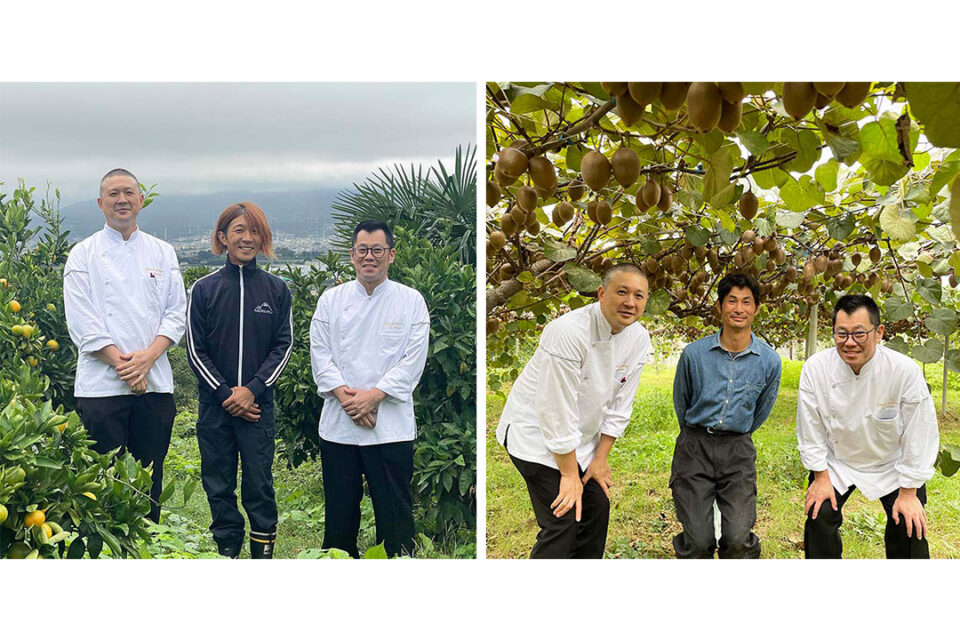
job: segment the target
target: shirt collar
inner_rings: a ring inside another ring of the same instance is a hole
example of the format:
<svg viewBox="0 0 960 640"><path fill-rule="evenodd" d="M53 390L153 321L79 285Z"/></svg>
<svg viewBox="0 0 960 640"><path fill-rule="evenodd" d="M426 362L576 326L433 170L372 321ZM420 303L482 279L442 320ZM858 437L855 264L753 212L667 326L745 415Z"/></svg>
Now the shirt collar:
<svg viewBox="0 0 960 640"><path fill-rule="evenodd" d="M859 374L855 374L852 369L843 359L836 347L834 349L837 359L846 375L853 378L862 378L871 374L879 365L877 364L881 357L881 350L886 348L882 345L878 344L873 356L862 366Z"/></svg>
<svg viewBox="0 0 960 640"><path fill-rule="evenodd" d="M756 344L756 335L751 331L751 341L748 347L744 350L740 352L736 352L739 354L746 353L752 353L760 355L759 351ZM720 340L721 331L710 337L709 348L710 350L717 349L727 350L721 345Z"/></svg>
<svg viewBox="0 0 960 640"><path fill-rule="evenodd" d="M121 243L125 242L121 233L117 230L105 223L103 229L107 238L114 242ZM137 226L126 242L131 242L138 238L141 232Z"/></svg>
<svg viewBox="0 0 960 640"><path fill-rule="evenodd" d="M591 304L592 322L593 332L597 342L610 340L613 334L609 323L604 316L600 307L600 302Z"/></svg>
<svg viewBox="0 0 960 640"><path fill-rule="evenodd" d="M238 277L240 273L241 267L230 262L229 255L226 259L226 263L224 269L227 274L233 277ZM257 270L256 258L253 258L251 261L242 267L244 273L248 276Z"/></svg>
<svg viewBox="0 0 960 640"><path fill-rule="evenodd" d="M364 286L357 280L355 280L355 287L357 292L364 297L375 297L383 295L385 291L389 288L388 283L392 282L387 278L382 282L376 286L372 294L368 295Z"/></svg>

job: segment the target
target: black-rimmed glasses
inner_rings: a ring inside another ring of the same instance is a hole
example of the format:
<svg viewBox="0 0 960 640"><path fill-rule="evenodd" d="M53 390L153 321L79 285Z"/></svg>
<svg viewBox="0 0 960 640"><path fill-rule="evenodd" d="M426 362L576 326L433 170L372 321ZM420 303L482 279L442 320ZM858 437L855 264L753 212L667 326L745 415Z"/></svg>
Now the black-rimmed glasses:
<svg viewBox="0 0 960 640"><path fill-rule="evenodd" d="M376 258L382 258L388 249L387 247L379 246L369 247L361 246L353 249L354 253L359 257L365 257L369 253Z"/></svg>
<svg viewBox="0 0 960 640"><path fill-rule="evenodd" d="M868 330L859 330L851 332L836 330L833 332L835 340L838 344L842 344L846 342L848 337L852 337L855 343L862 344L866 342L870 333L876 329L876 326Z"/></svg>

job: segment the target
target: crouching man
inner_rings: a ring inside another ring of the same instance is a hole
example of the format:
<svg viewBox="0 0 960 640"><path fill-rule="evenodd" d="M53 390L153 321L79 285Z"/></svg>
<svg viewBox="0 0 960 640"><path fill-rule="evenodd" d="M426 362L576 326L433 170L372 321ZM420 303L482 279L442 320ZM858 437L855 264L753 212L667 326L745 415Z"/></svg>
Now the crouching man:
<svg viewBox="0 0 960 640"><path fill-rule="evenodd" d="M608 527L612 473L607 457L616 439L623 435L630 418L640 376L651 348L648 331L637 323L648 300L648 279L634 265L624 264L609 268L598 291L598 301L565 314L546 325L536 351L512 387L500 419L496 435L526 483L539 530L530 558L603 558Z"/></svg>
<svg viewBox="0 0 960 640"><path fill-rule="evenodd" d="M907 356L880 345L884 330L876 303L867 295L845 295L838 300L833 313L833 332L836 348L819 352L804 362L799 383L797 414L797 435L802 464L810 473L805 505L804 545L806 558L840 558L842 554L841 526L843 506L856 487L870 500L880 500L887 518L884 540L887 558L929 558L925 509L926 498L925 483L932 477L940 440L935 408L920 366Z"/></svg>

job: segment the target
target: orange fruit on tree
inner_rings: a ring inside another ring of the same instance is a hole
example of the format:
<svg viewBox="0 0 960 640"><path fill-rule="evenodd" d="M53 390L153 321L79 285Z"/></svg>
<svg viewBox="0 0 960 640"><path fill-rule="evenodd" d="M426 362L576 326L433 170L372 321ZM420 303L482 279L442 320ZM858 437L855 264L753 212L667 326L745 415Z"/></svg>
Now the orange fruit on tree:
<svg viewBox="0 0 960 640"><path fill-rule="evenodd" d="M52 303L48 303L46 306L46 309L51 312L55 312L56 311L56 307Z"/></svg>
<svg viewBox="0 0 960 640"><path fill-rule="evenodd" d="M8 308L11 312L16 313L20 311L22 307L20 303L16 300L11 300L8 304Z"/></svg>
<svg viewBox="0 0 960 640"><path fill-rule="evenodd" d="M48 538L52 537L53 533L52 529L51 528L48 524L45 523L41 525L41 528Z"/></svg>
<svg viewBox="0 0 960 640"><path fill-rule="evenodd" d="M56 351L59 349L59 345L57 341L53 339L47 341L46 346L46 347L52 351Z"/></svg>
<svg viewBox="0 0 960 640"><path fill-rule="evenodd" d="M8 282L6 278L0 278L0 288L5 288L8 286Z"/></svg>
<svg viewBox="0 0 960 640"><path fill-rule="evenodd" d="M40 510L38 509L28 514L24 519L25 526L30 527L43 525L46 519L44 510Z"/></svg>
<svg viewBox="0 0 960 640"><path fill-rule="evenodd" d="M11 333L16 336L22 336L23 334L23 329L22 325L16 324L18 325L13 325L11 328Z"/></svg>
<svg viewBox="0 0 960 640"><path fill-rule="evenodd" d="M28 364L32 367L36 367L38 363L37 359L33 356L28 356L27 359Z"/></svg>
<svg viewBox="0 0 960 640"><path fill-rule="evenodd" d="M6 521L6 520L8 516L8 511L6 507L4 505L0 504L0 524L1 524Z"/></svg>
<svg viewBox="0 0 960 640"><path fill-rule="evenodd" d="M34 327L30 325L22 325L21 329L22 331L22 336L26 338L30 338L34 330Z"/></svg>

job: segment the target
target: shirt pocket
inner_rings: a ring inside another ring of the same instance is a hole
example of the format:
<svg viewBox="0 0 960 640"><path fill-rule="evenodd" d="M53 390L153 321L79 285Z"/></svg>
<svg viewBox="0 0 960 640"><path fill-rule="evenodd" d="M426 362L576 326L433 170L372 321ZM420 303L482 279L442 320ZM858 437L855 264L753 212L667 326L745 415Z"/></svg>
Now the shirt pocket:
<svg viewBox="0 0 960 640"><path fill-rule="evenodd" d="M835 451L840 460L856 468L865 469L882 466L896 459L898 454L900 416L895 411L891 418L887 413L881 413L882 418L875 414L867 414L860 429L838 428L835 432Z"/></svg>
<svg viewBox="0 0 960 640"><path fill-rule="evenodd" d="M140 276L142 298L148 309L155 313L162 311L166 288L163 273L158 273L154 270L147 270Z"/></svg>
<svg viewBox="0 0 960 640"><path fill-rule="evenodd" d="M385 322L380 328L378 335L378 340L379 350L381 357L388 357L396 355L403 348L407 332L405 326L399 322Z"/></svg>

